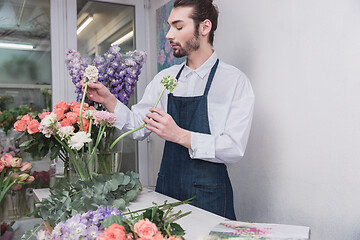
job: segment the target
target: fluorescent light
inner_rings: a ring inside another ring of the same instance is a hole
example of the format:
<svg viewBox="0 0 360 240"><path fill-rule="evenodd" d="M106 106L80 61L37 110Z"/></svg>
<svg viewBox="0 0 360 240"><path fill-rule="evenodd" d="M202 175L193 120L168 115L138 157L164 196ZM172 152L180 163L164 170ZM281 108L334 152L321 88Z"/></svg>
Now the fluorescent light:
<svg viewBox="0 0 360 240"><path fill-rule="evenodd" d="M111 44L111 46L115 45L119 45L125 42L133 37L134 33L133 31L132 31L128 33L117 40Z"/></svg>
<svg viewBox="0 0 360 240"><path fill-rule="evenodd" d="M0 48L13 49L30 50L34 49L33 48L33 45L22 44L12 43L0 43Z"/></svg>
<svg viewBox="0 0 360 240"><path fill-rule="evenodd" d="M85 20L87 21L83 22L77 30L77 35L79 35L82 30L91 22L93 21L93 17L90 17L90 16Z"/></svg>

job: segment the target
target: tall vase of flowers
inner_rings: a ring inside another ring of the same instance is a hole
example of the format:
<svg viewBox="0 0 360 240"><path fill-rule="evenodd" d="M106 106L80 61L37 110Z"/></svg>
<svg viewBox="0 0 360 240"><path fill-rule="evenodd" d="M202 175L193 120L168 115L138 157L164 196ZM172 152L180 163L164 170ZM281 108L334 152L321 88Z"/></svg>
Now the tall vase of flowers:
<svg viewBox="0 0 360 240"><path fill-rule="evenodd" d="M102 56L96 56L92 62L92 65L89 65L90 60L86 57L81 57L80 53L73 49L68 49L66 52L66 63L69 73L76 88L77 100L79 102L83 101L98 110L102 110L105 108L100 104L92 101L83 97L86 91L83 92L80 82L85 76L85 71L89 66L93 66L96 68L98 75L98 81L108 88L111 93L121 102L128 106L130 97L133 93L146 57L146 53L138 50L127 52L125 55L120 53L121 48L115 45L110 47L108 51ZM122 159L122 142L119 143L117 149L110 150L109 146L114 140L115 127L111 128L107 128L103 136L99 143L94 161L94 165L96 173L106 173L119 172Z"/></svg>

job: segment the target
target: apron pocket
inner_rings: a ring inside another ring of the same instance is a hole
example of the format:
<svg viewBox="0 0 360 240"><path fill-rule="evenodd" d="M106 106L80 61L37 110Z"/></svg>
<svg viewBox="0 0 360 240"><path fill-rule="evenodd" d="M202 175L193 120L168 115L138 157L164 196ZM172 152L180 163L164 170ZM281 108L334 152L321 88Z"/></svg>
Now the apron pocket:
<svg viewBox="0 0 360 240"><path fill-rule="evenodd" d="M196 196L196 198L192 201L192 205L193 205L211 212L216 214L218 215L225 216L226 210L226 189L225 185L198 185L194 184L192 187L192 196Z"/></svg>

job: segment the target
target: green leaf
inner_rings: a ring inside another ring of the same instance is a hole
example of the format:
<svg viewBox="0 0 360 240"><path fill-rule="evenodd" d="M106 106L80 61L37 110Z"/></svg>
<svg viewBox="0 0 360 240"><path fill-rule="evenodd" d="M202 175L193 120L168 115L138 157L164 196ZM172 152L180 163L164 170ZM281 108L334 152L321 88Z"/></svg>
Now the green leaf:
<svg viewBox="0 0 360 240"><path fill-rule="evenodd" d="M125 209L126 203L124 199L116 199L115 201L114 199L113 206L114 207L118 209L121 210Z"/></svg>
<svg viewBox="0 0 360 240"><path fill-rule="evenodd" d="M178 224L176 223L171 223L170 226L171 226L170 231L171 235L179 236L183 236L185 233L184 229Z"/></svg>
<svg viewBox="0 0 360 240"><path fill-rule="evenodd" d="M131 190L127 192L124 196L124 198L126 202L130 202L136 200L138 192L138 190Z"/></svg>
<svg viewBox="0 0 360 240"><path fill-rule="evenodd" d="M33 144L35 141L34 139L30 139L32 140L25 141L19 145L20 147L25 148L26 148Z"/></svg>
<svg viewBox="0 0 360 240"><path fill-rule="evenodd" d="M125 218L121 216L112 216L105 219L105 220L101 222L104 227L107 228L113 224L117 224L121 225L127 221L126 218Z"/></svg>

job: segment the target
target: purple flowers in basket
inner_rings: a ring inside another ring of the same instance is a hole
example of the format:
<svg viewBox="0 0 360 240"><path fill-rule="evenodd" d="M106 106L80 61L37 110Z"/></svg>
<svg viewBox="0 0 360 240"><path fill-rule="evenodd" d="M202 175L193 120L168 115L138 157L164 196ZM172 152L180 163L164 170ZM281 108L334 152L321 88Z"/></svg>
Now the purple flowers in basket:
<svg viewBox="0 0 360 240"><path fill-rule="evenodd" d="M145 63L146 53L138 50L128 52L124 55L120 53L120 47L113 45L103 56L96 56L91 65L94 65L99 71L99 76L98 81L105 85L115 97L126 105L128 104L129 97L134 93L134 89L138 80L144 61ZM69 48L66 52L66 60L65 60L69 73L76 88L75 92L77 93L77 101L80 102L83 94L80 82L82 80L86 68L89 64L89 59L86 57L82 57L78 51ZM90 105L94 105L98 110L99 104L88 100Z"/></svg>

